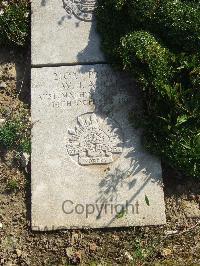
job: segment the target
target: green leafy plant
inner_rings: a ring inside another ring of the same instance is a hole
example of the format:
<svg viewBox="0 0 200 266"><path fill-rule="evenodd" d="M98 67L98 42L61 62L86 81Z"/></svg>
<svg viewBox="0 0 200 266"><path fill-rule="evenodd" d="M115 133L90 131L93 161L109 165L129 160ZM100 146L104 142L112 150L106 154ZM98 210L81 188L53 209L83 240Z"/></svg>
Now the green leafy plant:
<svg viewBox="0 0 200 266"><path fill-rule="evenodd" d="M30 154L31 152L31 141L30 137L26 137L22 139L21 144L20 143L21 149L22 151L27 153Z"/></svg>
<svg viewBox="0 0 200 266"><path fill-rule="evenodd" d="M8 181L7 184L7 189L11 191L15 191L19 189L19 185L17 181L18 180L12 179Z"/></svg>
<svg viewBox="0 0 200 266"><path fill-rule="evenodd" d="M140 239L136 238L134 245L133 253L132 256L134 265L139 265L143 262L149 257L151 257L154 251L154 247L149 245L144 245Z"/></svg>
<svg viewBox="0 0 200 266"><path fill-rule="evenodd" d="M0 147L1 147L8 150L10 149L14 149L19 152L25 152L30 154L31 150L30 129L30 125L24 117L24 120L21 118L14 119L8 120L1 126L0 127Z"/></svg>
<svg viewBox="0 0 200 266"><path fill-rule="evenodd" d="M133 75L137 81L139 86L143 92L144 112L139 118L132 116L136 122L140 119L140 123L144 129L144 144L147 149L155 154L160 156L173 167L182 171L187 175L200 177L200 49L200 5L198 1L192 0L163 0L159 1L155 0L99 0L96 14L98 29L102 38L102 47L110 62Z"/></svg>
<svg viewBox="0 0 200 266"><path fill-rule="evenodd" d="M21 46L25 45L26 42L29 34L29 22L30 4L28 0L22 0L2 1L0 0L0 45L8 44L13 45Z"/></svg>
<svg viewBox="0 0 200 266"><path fill-rule="evenodd" d="M4 147L11 148L17 141L19 137L19 132L18 134L19 126L16 121L8 121L1 127L0 128L0 145Z"/></svg>

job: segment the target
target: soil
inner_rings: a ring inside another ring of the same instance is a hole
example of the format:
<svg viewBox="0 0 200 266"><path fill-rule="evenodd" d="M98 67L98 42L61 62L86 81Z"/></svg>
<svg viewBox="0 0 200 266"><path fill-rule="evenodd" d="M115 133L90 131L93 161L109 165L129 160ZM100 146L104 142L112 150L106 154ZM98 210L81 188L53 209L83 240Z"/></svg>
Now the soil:
<svg viewBox="0 0 200 266"><path fill-rule="evenodd" d="M200 265L200 217L199 213L200 197L200 182L184 176L174 170L163 164L163 172L167 222L166 226L159 226L96 230L79 230L52 232L45 233L41 232L36 233L31 231L30 224L30 198L31 194L30 187L31 179L30 166L27 170L23 168L15 161L16 153L13 149L9 151L1 151L0 156L0 265L111 265ZM30 53L28 48L23 50L1 49L0 54L0 83L4 81L4 88L0 88L0 119L7 119L22 113L30 117ZM14 179L15 185L10 185Z"/></svg>

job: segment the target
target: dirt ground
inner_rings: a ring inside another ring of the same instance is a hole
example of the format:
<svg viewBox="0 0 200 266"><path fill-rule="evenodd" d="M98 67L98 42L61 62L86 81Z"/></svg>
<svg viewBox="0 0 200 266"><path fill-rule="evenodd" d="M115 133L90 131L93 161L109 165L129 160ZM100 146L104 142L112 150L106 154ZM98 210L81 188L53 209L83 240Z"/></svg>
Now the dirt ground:
<svg viewBox="0 0 200 266"><path fill-rule="evenodd" d="M27 169L22 168L15 160L16 155L15 151L1 151L0 156L0 265L93 265L200 265L200 217L199 213L200 199L200 181L187 178L163 164L164 189L165 195L167 222L166 226L135 228L128 228L96 230L80 230L56 232L52 233L36 233L31 231L30 226L30 200L31 193L30 188L31 178L30 167ZM0 82L4 83L4 88L0 88L0 119L6 119L21 113L29 119L30 113L30 54L29 49L23 51L17 50L11 50L0 49ZM9 185L14 180L16 185L13 187Z"/></svg>

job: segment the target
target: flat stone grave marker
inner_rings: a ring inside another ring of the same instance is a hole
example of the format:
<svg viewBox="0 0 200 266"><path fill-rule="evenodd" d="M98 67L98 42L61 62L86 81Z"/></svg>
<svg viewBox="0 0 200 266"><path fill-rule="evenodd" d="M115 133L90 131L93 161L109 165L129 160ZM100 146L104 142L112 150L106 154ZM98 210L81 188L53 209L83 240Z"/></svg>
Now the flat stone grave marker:
<svg viewBox="0 0 200 266"><path fill-rule="evenodd" d="M93 17L95 1L91 0L81 0L77 1L69 0L52 1L48 0L34 0L32 4L33 8L32 27L32 82L31 86L32 98L32 229L40 231L76 228L94 228L151 225L166 224L161 164L160 160L144 150L141 141L142 130L135 128L134 120L130 120L130 114L142 112L141 96L133 80L127 74L115 71L107 64L102 62L104 58L100 50L99 38L95 30L95 21Z"/></svg>
<svg viewBox="0 0 200 266"><path fill-rule="evenodd" d="M70 0L61 0L57 1L53 0L33 0L32 3L32 65L59 64L59 65L73 63L101 62L105 61L103 54L100 49L100 42L99 37L96 32L96 27L93 15L93 11L96 4L96 0L82 0L78 1Z"/></svg>
<svg viewBox="0 0 200 266"><path fill-rule="evenodd" d="M139 99L137 93L134 89L135 83L120 73L115 73L106 65L86 66L76 66L36 69L32 69L32 116L33 120L32 157L32 222L33 228L45 228L100 227L156 224L165 223L164 206L162 186L160 161L146 152L141 146L141 131L133 128L129 121L129 111L139 112Z"/></svg>

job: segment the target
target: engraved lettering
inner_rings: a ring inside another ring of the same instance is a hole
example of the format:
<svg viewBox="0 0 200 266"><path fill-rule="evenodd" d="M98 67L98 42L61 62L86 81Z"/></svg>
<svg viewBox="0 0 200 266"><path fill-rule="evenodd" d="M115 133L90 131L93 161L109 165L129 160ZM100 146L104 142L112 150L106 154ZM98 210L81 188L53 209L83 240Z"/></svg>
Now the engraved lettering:
<svg viewBox="0 0 200 266"><path fill-rule="evenodd" d="M68 106L72 106L72 102L71 101L67 101L66 104Z"/></svg>

